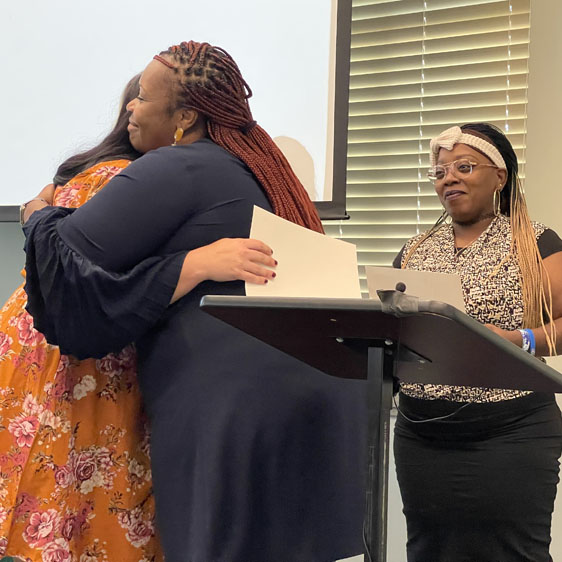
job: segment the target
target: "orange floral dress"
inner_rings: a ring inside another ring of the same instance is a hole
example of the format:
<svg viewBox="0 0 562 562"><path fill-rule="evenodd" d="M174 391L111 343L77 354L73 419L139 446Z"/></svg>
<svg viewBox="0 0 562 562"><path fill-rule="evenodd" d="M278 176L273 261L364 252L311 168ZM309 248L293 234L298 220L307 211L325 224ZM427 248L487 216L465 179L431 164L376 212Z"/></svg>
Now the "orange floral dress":
<svg viewBox="0 0 562 562"><path fill-rule="evenodd" d="M154 562L164 560L155 532L148 435L144 421L136 375L136 356L133 346L98 360L78 361L70 356L60 355L58 348L48 344L43 336L33 328L33 320L25 310L27 300L22 284L0 311L0 556L17 556L29 562ZM129 164L125 159L98 164L80 174L55 192L54 205L77 208L95 195L112 177Z"/></svg>

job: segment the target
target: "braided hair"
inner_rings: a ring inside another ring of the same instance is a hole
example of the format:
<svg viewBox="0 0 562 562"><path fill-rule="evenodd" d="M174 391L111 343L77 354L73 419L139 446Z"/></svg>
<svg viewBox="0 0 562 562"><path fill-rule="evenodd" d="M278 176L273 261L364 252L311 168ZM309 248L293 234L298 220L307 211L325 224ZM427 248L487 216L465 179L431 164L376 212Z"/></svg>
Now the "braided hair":
<svg viewBox="0 0 562 562"><path fill-rule="evenodd" d="M174 111L182 107L194 109L205 118L208 135L214 142L245 163L258 180L269 200L275 214L295 223L319 232L324 231L316 209L306 191L283 154L265 130L253 120L248 101L253 92L243 78L237 65L230 55L222 49L209 44L190 41L172 47L153 57L173 70L178 81Z"/></svg>
<svg viewBox="0 0 562 562"><path fill-rule="evenodd" d="M519 265L524 308L523 326L527 328L543 327L550 355L556 354L556 331L553 320L551 283L538 248L535 232L530 219L522 187L518 174L518 163L516 154L510 142L500 129L489 123L472 123L461 126L462 131L482 138L497 148L505 162L507 170L507 181L500 193L500 213L510 218L512 236L510 254L497 266L496 272L510 256L515 257ZM446 210L429 231L414 244L403 260L402 269L406 266L414 251L428 238L443 226L447 215ZM550 323L549 330L546 329L545 322Z"/></svg>

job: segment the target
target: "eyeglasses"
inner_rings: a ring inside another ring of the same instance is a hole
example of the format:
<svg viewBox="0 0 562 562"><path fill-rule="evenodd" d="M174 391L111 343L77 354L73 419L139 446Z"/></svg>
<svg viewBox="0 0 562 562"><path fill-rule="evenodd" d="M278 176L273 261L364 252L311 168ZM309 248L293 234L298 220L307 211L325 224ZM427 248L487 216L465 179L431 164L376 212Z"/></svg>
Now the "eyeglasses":
<svg viewBox="0 0 562 562"><path fill-rule="evenodd" d="M447 169L451 168L452 173L459 179L470 175L476 166L490 167L497 168L495 165L474 162L467 159L461 159L442 165L437 165L427 171L427 178L434 183L443 180L447 174Z"/></svg>

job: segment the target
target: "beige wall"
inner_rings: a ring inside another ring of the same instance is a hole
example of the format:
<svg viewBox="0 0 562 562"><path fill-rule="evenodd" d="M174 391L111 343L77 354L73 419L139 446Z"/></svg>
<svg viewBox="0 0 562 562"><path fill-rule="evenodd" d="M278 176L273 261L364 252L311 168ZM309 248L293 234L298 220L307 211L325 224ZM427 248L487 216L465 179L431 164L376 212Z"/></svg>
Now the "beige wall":
<svg viewBox="0 0 562 562"><path fill-rule="evenodd" d="M562 2L558 0L531 0L531 33L529 70L526 193L532 219L543 222L558 232L562 237L562 175L559 170L562 163ZM562 561L562 485L559 485L552 528L553 540L551 554L555 561ZM552 366L562 372L562 355L552 361ZM558 395L558 402L562 407L562 396Z"/></svg>
<svg viewBox="0 0 562 562"><path fill-rule="evenodd" d="M562 164L562 2L558 0L531 0L531 33L529 70L526 193L532 217L545 223L555 229L562 237L562 176L560 172Z"/></svg>

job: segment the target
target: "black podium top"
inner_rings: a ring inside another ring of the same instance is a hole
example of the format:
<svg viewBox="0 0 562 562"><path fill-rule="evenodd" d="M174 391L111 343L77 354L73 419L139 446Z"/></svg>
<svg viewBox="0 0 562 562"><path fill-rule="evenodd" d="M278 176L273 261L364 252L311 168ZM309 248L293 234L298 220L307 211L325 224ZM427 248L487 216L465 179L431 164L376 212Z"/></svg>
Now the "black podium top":
<svg viewBox="0 0 562 562"><path fill-rule="evenodd" d="M330 375L348 378L367 378L367 348L374 346L386 345L396 350L395 375L403 382L442 384L562 393L562 374L496 334L475 320L451 306L437 301L425 301L402 295L396 295L398 300L389 305L375 300L359 299L331 299L205 296L200 306L212 315Z"/></svg>

